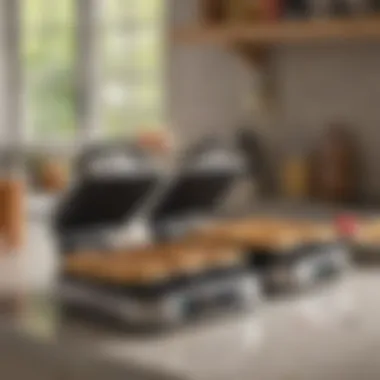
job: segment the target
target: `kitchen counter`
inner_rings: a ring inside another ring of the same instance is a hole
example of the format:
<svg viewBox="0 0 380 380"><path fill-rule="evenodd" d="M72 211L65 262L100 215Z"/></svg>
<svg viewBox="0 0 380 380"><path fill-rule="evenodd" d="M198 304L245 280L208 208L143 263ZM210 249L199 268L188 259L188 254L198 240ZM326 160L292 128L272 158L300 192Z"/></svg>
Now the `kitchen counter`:
<svg viewBox="0 0 380 380"><path fill-rule="evenodd" d="M5 367L14 379L23 378L16 373L24 373L28 379L74 379L91 380L127 378L133 380L147 379L246 380L346 379L377 380L380 376L380 299L378 291L380 287L380 270L361 269L354 271L342 279L317 289L311 293L288 299L278 298L265 303L257 313L231 316L207 321L161 334L140 336L108 330L97 325L73 319L62 319L57 301L48 297L27 297L18 313L0 327L0 375L2 379Z"/></svg>
<svg viewBox="0 0 380 380"><path fill-rule="evenodd" d="M19 312L11 318L0 323L0 378L20 380L88 380L151 380L236 380L330 380L343 379L378 380L380 376L380 298L377 293L380 288L380 269L368 270L361 269L353 272L343 280L317 289L311 294L289 299L275 299L265 303L255 314L231 316L161 334L141 337L109 330L78 320L66 320L62 318L57 300L46 296L27 296L23 301ZM49 217L55 201L49 202L38 199L30 203L30 224L27 248L21 264L24 275L37 291L52 287L58 264L53 241L49 228ZM253 214L279 214L324 219L332 217L341 211L312 205L276 204L270 203L253 207ZM0 281L9 270L3 264ZM372 212L363 211L359 214L372 216ZM39 201L47 207L41 209Z"/></svg>

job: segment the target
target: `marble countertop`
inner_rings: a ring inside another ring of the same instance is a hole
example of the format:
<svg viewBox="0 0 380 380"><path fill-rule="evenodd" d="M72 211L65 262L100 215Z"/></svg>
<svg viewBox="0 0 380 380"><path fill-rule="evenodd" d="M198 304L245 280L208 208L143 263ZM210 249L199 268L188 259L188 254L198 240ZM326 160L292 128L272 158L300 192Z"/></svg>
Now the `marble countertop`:
<svg viewBox="0 0 380 380"><path fill-rule="evenodd" d="M378 290L380 286L380 270L361 269L354 271L342 279L314 290L311 294L285 299L275 299L266 303L253 314L236 315L218 319L160 334L140 336L108 330L96 325L83 323L79 320L62 320L58 305L53 299L42 297L27 297L18 315L11 319L13 328L6 335L16 334L19 339L44 345L49 351L64 350L75 356L90 355L98 360L107 360L130 374L132 369L134 374L131 379L151 379L239 380L334 379L378 379L380 375L380 301Z"/></svg>

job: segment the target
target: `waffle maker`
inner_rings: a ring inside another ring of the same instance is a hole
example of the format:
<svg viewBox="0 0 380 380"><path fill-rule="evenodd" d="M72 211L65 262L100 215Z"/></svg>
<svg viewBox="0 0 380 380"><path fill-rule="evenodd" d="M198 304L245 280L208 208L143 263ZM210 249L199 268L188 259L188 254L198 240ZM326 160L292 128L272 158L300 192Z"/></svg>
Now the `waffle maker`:
<svg viewBox="0 0 380 380"><path fill-rule="evenodd" d="M362 263L375 263L379 261L380 239L380 222L378 218L374 217L343 217L343 229L342 233L352 247L355 255L355 260Z"/></svg>
<svg viewBox="0 0 380 380"><path fill-rule="evenodd" d="M144 157L122 153L123 160L115 153L111 154L118 160L95 156L89 170L82 172L83 179L68 195L57 215L56 229L64 259L61 286L61 294L66 305L110 317L128 326L141 327L167 327L212 313L240 309L251 309L259 299L259 288L257 279L248 268L246 258L241 250L224 243L192 241L188 239L182 240L195 224L201 224L211 214L217 201L229 187L240 170L237 165L221 160L221 154L208 152L207 157L196 155L200 159L187 160L179 172L170 178L162 179L160 175ZM150 239L139 247L114 247L110 242L111 230L117 228L121 223L132 222L140 212L144 210L146 228ZM203 189L209 185L206 200L198 190L200 185ZM155 205L150 209L145 206L151 203L153 198ZM176 223L180 223L181 229L171 227ZM194 214L203 221L195 221ZM183 195L185 203L179 202Z"/></svg>
<svg viewBox="0 0 380 380"><path fill-rule="evenodd" d="M308 288L325 280L333 278L345 271L349 265L349 258L348 251L345 245L339 238L338 234L332 225L304 220L267 218L256 217L222 223L218 226L211 226L202 230L196 235L199 240L209 240L233 244L246 249L252 270L259 274L265 290L278 291Z"/></svg>
<svg viewBox="0 0 380 380"><path fill-rule="evenodd" d="M235 182L245 171L245 165L239 153L232 148L214 141L210 141L195 147L183 157L181 167L177 175L158 204L153 208L151 218L156 237L160 241L167 241L188 235L202 226L215 223L222 216L218 214L218 209L232 188Z"/></svg>
<svg viewBox="0 0 380 380"><path fill-rule="evenodd" d="M106 316L130 326L139 328L172 327L207 315L235 310L251 309L258 299L258 284L247 269L244 256L240 252L223 247L184 243L146 247L132 250L115 252L111 255L100 252L85 252L71 256L66 260L64 269L66 278L70 285L65 287L65 296L70 298L70 303L95 312L99 315Z"/></svg>
<svg viewBox="0 0 380 380"><path fill-rule="evenodd" d="M115 233L121 226L132 225L136 220L140 207L156 190L161 180L161 172L154 164L146 153L134 146L106 145L102 147L92 148L79 159L77 179L59 206L55 220L55 228L60 250L63 254L81 249L104 248L109 249L115 239ZM149 240L149 228L145 225L140 229L145 229L147 242Z"/></svg>

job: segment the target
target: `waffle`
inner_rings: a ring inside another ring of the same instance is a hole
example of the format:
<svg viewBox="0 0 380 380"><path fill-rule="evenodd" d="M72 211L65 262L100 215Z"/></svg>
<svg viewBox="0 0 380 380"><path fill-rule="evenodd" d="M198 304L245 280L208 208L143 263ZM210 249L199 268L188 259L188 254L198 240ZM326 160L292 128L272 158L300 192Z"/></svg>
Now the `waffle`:
<svg viewBox="0 0 380 380"><path fill-rule="evenodd" d="M297 247L309 244L332 242L338 238L332 225L326 224L307 222L302 222L294 220L268 219L247 219L247 220L222 224L210 227L197 234L200 240L210 240L222 242L233 242L239 245L249 246L251 248L261 249L271 251L285 252Z"/></svg>
<svg viewBox="0 0 380 380"><path fill-rule="evenodd" d="M359 227L354 236L354 243L364 246L374 246L372 247L380 246L380 221L376 219L360 223Z"/></svg>
<svg viewBox="0 0 380 380"><path fill-rule="evenodd" d="M205 246L194 244L176 244L133 251L121 251L110 254L89 252L69 256L65 263L65 273L87 279L96 280L113 284L128 284L139 285L166 281L176 277L200 274L215 269L233 267L242 263L244 257L235 250L224 250L217 246Z"/></svg>

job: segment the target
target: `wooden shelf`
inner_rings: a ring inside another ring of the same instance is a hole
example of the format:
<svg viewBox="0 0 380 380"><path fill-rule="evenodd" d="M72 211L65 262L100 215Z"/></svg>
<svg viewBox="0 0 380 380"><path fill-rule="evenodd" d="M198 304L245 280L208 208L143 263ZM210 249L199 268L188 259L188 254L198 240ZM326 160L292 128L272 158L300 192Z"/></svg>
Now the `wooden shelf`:
<svg viewBox="0 0 380 380"><path fill-rule="evenodd" d="M336 41L375 40L380 40L380 16L369 18L345 19L331 20L283 21L276 23L256 23L252 25L235 25L231 24L227 25L203 26L185 27L176 30L174 38L177 43L196 44L242 44L246 43L264 46L303 43L308 43Z"/></svg>

